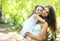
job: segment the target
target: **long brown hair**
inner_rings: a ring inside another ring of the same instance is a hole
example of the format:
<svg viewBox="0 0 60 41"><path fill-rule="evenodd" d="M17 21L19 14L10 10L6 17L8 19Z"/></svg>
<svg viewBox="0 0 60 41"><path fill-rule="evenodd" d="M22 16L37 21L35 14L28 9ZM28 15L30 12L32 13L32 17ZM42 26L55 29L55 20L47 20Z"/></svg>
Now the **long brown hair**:
<svg viewBox="0 0 60 41"><path fill-rule="evenodd" d="M45 8L41 5L36 5L32 12L28 17L28 18L35 13L35 11L37 7L41 7L43 9Z"/></svg>
<svg viewBox="0 0 60 41"><path fill-rule="evenodd" d="M52 6L47 6L48 9L49 7L49 13L47 17L46 18L47 21L49 26L52 33L56 32L57 29L56 24L56 17L54 9Z"/></svg>

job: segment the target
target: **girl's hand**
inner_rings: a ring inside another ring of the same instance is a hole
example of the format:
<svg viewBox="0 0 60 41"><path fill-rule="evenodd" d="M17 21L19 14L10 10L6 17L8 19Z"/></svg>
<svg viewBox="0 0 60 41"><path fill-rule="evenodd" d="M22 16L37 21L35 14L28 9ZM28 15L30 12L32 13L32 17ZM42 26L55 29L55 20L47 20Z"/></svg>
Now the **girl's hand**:
<svg viewBox="0 0 60 41"><path fill-rule="evenodd" d="M45 23L45 19L44 19L39 16L35 14L34 17L34 18L43 23Z"/></svg>

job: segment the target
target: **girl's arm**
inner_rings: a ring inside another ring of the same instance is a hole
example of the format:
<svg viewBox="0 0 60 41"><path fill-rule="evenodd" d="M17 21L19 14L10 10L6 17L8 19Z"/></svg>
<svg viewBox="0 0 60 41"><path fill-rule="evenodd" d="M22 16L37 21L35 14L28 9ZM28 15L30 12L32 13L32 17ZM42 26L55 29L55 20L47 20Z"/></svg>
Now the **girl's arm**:
<svg viewBox="0 0 60 41"><path fill-rule="evenodd" d="M46 21L39 16L35 14L34 17L35 18L41 22L44 23Z"/></svg>
<svg viewBox="0 0 60 41"><path fill-rule="evenodd" d="M48 26L47 22L45 22L42 29L40 34L39 35L35 35L28 32L27 31L26 36L28 36L32 38L33 39L40 41L45 37L47 30Z"/></svg>

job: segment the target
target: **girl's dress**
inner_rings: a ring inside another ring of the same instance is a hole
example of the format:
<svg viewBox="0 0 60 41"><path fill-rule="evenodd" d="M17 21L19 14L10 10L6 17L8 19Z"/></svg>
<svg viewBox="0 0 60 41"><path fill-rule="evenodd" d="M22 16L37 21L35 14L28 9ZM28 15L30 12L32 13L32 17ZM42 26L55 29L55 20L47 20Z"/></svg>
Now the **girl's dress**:
<svg viewBox="0 0 60 41"><path fill-rule="evenodd" d="M39 35L41 31L41 27L40 24L35 24L30 31L30 33L34 34L35 35ZM32 41L37 41L33 39L32 39Z"/></svg>
<svg viewBox="0 0 60 41"><path fill-rule="evenodd" d="M31 28L32 30L32 26L34 26L38 21L35 17L34 19L34 15L37 15L35 14L34 14L26 20L23 25L23 27L20 33L22 33L20 34L24 36L26 32L30 32Z"/></svg>

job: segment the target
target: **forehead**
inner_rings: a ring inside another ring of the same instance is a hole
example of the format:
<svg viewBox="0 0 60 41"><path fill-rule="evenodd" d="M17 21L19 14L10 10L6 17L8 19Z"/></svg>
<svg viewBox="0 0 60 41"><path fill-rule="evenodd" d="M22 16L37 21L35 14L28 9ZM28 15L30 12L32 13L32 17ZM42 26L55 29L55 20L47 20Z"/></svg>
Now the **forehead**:
<svg viewBox="0 0 60 41"><path fill-rule="evenodd" d="M42 7L38 7L35 9L44 9Z"/></svg>

